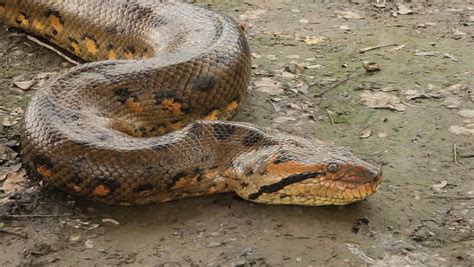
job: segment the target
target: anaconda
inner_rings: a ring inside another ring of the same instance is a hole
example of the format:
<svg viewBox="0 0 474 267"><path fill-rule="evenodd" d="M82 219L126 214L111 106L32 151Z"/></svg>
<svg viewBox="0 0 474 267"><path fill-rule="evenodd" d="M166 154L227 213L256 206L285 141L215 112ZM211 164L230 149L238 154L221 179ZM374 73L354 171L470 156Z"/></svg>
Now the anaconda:
<svg viewBox="0 0 474 267"><path fill-rule="evenodd" d="M224 121L235 113L246 93L251 74L251 59L249 47L244 34L237 24L230 18L196 6L176 1L127 0L0 0L0 20L7 24L35 34L87 61L93 61L67 70L51 80L33 96L26 110L21 130L21 141L24 163L30 174L40 176L44 181L72 194L109 204L136 205L160 202L186 197L233 191L244 199L261 203L311 205L342 205L364 199L378 190L383 177L380 169L354 156L350 149L327 144L312 137L302 137L256 127L249 124Z"/></svg>

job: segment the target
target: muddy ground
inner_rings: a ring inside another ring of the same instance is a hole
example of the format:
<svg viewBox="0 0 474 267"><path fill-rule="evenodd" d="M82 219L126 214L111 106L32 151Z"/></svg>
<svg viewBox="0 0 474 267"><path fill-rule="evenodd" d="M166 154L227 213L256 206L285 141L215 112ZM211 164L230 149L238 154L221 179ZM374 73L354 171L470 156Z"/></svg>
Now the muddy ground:
<svg viewBox="0 0 474 267"><path fill-rule="evenodd" d="M473 85L474 45L474 1L418 1L423 3L371 3L362 0L342 1L202 1L198 3L231 15L246 27L254 58L253 80L247 99L235 119L299 134L314 135L324 140L351 147L364 158L383 166L385 177L381 190L366 201L342 207L311 207L258 205L243 201L231 194L216 195L142 207L108 207L73 198L41 184L31 183L26 192L10 194L7 190L0 194L3 201L0 217L0 266L33 265L141 265L150 266L233 265L238 266L397 265L446 265L471 266L474 259L474 103ZM41 84L47 74L73 66L51 51L28 40L22 32L0 26L0 119L1 184L23 177L18 155L19 118L37 86L27 83L33 79ZM365 61L377 63L382 71L367 73L362 66Z"/></svg>

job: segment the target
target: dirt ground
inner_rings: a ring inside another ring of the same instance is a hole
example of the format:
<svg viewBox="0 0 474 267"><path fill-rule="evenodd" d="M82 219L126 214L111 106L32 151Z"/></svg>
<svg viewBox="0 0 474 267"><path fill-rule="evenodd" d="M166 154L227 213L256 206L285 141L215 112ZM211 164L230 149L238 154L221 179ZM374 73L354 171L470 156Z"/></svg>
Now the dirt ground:
<svg viewBox="0 0 474 267"><path fill-rule="evenodd" d="M246 26L254 59L253 78L248 97L235 119L299 134L314 135L329 142L352 147L361 157L383 166L385 178L380 191L365 201L342 207L308 207L259 205L244 201L231 194L223 194L142 207L108 207L73 198L41 184L33 183L23 192L11 194L4 188L24 176L19 162L19 120L31 96L48 74L73 66L53 52L28 40L24 33L0 25L0 167L0 186L4 187L0 197L4 204L0 208L0 266L85 266L117 265L164 266L354 266L441 265L472 266L474 259L474 97L472 85L474 58L474 1L389 1L283 1L215 1L197 2L229 15ZM375 62L382 70L368 73L363 68L363 62Z"/></svg>

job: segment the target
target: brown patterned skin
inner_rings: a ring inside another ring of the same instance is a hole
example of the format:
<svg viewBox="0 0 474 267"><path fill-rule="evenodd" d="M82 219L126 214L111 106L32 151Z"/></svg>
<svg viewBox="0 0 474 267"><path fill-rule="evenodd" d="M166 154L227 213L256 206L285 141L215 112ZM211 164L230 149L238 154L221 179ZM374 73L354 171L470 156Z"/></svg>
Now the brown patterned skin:
<svg viewBox="0 0 474 267"><path fill-rule="evenodd" d="M364 199L378 190L382 177L380 170L354 156L349 149L332 146L315 139L299 137L257 128L247 124L212 120L229 118L236 110L245 94L250 78L251 62L249 49L244 35L233 20L205 9L175 1L130 0L83 0L0 0L0 21L36 34L88 61L97 61L72 68L53 79L36 93L26 110L21 133L22 152L25 164L32 174L41 176L45 181L73 194L109 204L136 205L167 201L185 197L233 191L243 198L259 203L313 205L342 205Z"/></svg>

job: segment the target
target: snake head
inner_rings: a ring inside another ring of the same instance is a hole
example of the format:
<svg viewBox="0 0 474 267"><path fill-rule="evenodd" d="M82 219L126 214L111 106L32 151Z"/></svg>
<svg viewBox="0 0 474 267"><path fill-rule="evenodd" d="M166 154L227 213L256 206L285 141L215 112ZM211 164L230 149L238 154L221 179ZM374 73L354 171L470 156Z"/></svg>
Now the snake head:
<svg viewBox="0 0 474 267"><path fill-rule="evenodd" d="M307 205L313 206L322 205L344 205L364 199L371 195L378 190L382 180L382 174L381 169L375 167L369 163L356 157L350 148L333 146L314 139L294 137L280 138L276 145L267 146L250 152L238 159L239 164L234 168L236 180L232 185L239 196L257 203Z"/></svg>

